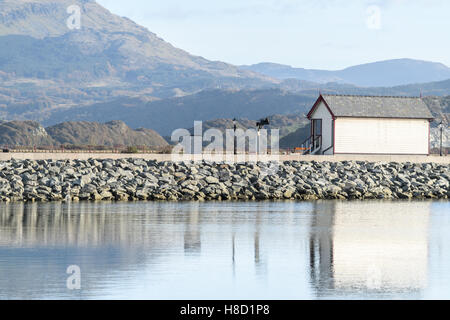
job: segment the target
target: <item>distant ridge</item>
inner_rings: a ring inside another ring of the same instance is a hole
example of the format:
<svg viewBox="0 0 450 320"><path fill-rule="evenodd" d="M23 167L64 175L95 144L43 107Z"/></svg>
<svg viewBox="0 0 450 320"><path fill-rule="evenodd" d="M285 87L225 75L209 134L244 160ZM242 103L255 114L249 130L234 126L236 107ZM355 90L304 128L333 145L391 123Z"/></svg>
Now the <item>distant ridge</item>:
<svg viewBox="0 0 450 320"><path fill-rule="evenodd" d="M320 83L334 82L345 83L367 87L387 87L411 84L441 81L450 79L450 68L441 63L410 59L395 59L353 66L345 69L336 71L296 68L286 65L271 63L263 63L247 66L241 66L242 69L257 72L274 78L283 79L295 79Z"/></svg>
<svg viewBox="0 0 450 320"><path fill-rule="evenodd" d="M3 146L7 146L18 145L22 146L49 145L55 145L56 141L51 137L42 125L35 121L2 121L0 124L0 144Z"/></svg>
<svg viewBox="0 0 450 320"><path fill-rule="evenodd" d="M0 123L0 145L13 146L57 146L64 145L87 146L107 146L111 147L119 145L126 146L130 146L165 147L168 143L159 134L152 130L143 128L134 130L130 128L122 121L111 121L107 123L87 122L66 122L45 128L36 121L4 121Z"/></svg>
<svg viewBox="0 0 450 320"><path fill-rule="evenodd" d="M60 144L81 145L106 146L113 146L117 145L132 146L163 147L168 145L166 141L154 130L141 128L134 130L129 127L122 121L115 120L106 123L90 122L65 122L52 126L46 128L46 130L52 138Z"/></svg>

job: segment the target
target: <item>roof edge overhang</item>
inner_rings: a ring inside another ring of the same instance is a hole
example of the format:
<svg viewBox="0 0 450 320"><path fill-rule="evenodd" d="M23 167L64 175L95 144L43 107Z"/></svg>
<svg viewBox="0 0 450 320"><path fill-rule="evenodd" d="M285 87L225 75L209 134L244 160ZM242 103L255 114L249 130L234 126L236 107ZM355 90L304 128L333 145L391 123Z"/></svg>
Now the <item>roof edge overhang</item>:
<svg viewBox="0 0 450 320"><path fill-rule="evenodd" d="M338 118L354 118L373 119L400 119L419 120L423 120L434 121L435 119L436 118L418 117L390 117L372 116L348 116L342 115L340 116L335 117Z"/></svg>

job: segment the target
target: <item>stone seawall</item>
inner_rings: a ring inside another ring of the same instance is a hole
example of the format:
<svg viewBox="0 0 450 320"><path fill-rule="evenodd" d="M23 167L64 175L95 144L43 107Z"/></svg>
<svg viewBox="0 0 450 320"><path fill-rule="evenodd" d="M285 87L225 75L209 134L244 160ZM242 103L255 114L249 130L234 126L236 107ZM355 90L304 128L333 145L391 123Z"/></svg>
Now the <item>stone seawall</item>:
<svg viewBox="0 0 450 320"><path fill-rule="evenodd" d="M424 163L417 164L411 163L350 161L334 162L324 162L288 161L277 163L247 163L225 164L209 162L184 163L158 162L154 160L132 159L100 160L91 159L87 160L18 160L0 161L0 201L121 200L193 200L197 201L210 200L264 200L287 199L306 200L329 199L449 199L450 164Z"/></svg>

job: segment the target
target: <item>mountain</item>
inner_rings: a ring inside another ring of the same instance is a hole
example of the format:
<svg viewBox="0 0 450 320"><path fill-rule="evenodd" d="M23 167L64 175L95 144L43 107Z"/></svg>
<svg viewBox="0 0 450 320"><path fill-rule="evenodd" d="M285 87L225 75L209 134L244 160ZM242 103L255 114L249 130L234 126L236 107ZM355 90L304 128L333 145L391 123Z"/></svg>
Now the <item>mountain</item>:
<svg viewBox="0 0 450 320"><path fill-rule="evenodd" d="M134 130L130 128L122 121L112 121L104 124L92 122L66 122L45 128L36 121L15 121L7 122L5 121L0 123L0 145L10 146L21 146L34 147L69 145L82 146L144 146L152 148L162 148L169 145L159 134L152 130L146 129L140 129Z"/></svg>
<svg viewBox="0 0 450 320"><path fill-rule="evenodd" d="M87 82L100 79L152 84L185 81L187 77L205 81L215 77L248 78L259 77L251 72L241 70L234 66L225 63L209 61L201 57L194 56L169 44L151 32L128 19L113 14L92 0L3 0L0 4L1 70L7 73L14 72L16 76L22 76L46 79L63 79L76 82ZM81 29L70 29L66 22L70 16L67 12L67 8L76 5L81 9Z"/></svg>
<svg viewBox="0 0 450 320"><path fill-rule="evenodd" d="M293 79L286 79L280 85L280 87L288 91L294 92L298 94L311 95L317 96L320 91L324 93L335 94L366 95L413 96L420 96L421 93L424 96L443 96L450 95L450 79L442 81L426 83L413 84L389 87L361 87L349 84L333 82L322 84Z"/></svg>
<svg viewBox="0 0 450 320"><path fill-rule="evenodd" d="M205 121L220 118L244 118L255 119L273 114L300 114L306 112L318 96L319 92L333 94L420 96L443 96L450 95L450 80L438 82L391 87L359 87L352 85L336 83L320 84L291 79L284 81L277 87L271 89L245 90L208 90L187 96L164 99L160 99L147 96L113 98L108 94L103 95L106 101L86 103L89 98L101 96L101 91L91 91L83 95L86 101L75 106L64 104L56 106L47 95L31 101L26 100L15 102L11 102L2 91L0 86L0 118L10 120L35 120L47 125L53 125L60 122L73 120L105 122L120 119L124 121L133 128L144 127L154 129L166 136L175 128L183 127L188 128L192 126L194 120L201 120ZM15 87L10 89L15 97L20 97L21 93L29 91L34 87L20 88ZM67 95L71 97L76 96L77 92L67 91Z"/></svg>
<svg viewBox="0 0 450 320"><path fill-rule="evenodd" d="M450 127L450 95L445 97L424 97L424 100L436 120L432 124L433 127L436 127L441 121L446 127Z"/></svg>
<svg viewBox="0 0 450 320"><path fill-rule="evenodd" d="M104 124L95 122L76 122L72 121L62 123L45 128L49 135L60 144L79 145L106 146L114 146L116 145L131 146L163 147L168 145L166 141L159 134L152 130L140 128L135 130L131 129L122 121L112 121Z"/></svg>
<svg viewBox="0 0 450 320"><path fill-rule="evenodd" d="M55 143L54 139L47 133L44 127L37 122L33 121L14 121L8 122L4 121L0 123L0 144L4 146L20 145L21 146L33 146L38 145L47 146L54 145Z"/></svg>
<svg viewBox="0 0 450 320"><path fill-rule="evenodd" d="M292 86L291 91L278 89L238 90L207 90L188 96L157 100L138 98L122 98L100 103L84 106L36 112L27 112L28 117L40 121L47 126L66 121L90 121L105 122L117 119L123 120L126 124L133 128L144 127L153 129L164 136L169 136L176 128L191 128L196 120L206 121L220 119L245 118L255 120L276 114L281 115L295 114L299 115L306 114L319 95L319 89L306 86L300 88ZM322 86L322 93L338 94L419 96L421 90L424 95L442 94L450 95L450 80L441 82L426 84L420 86L412 85L387 88L363 88L339 84L327 84ZM445 97L435 97L433 99L444 103L437 105L436 110L445 110ZM2 108L3 112L8 112L10 108ZM441 119L442 115L437 111L436 116Z"/></svg>
<svg viewBox="0 0 450 320"><path fill-rule="evenodd" d="M26 116L26 112L36 110L44 112L62 107L86 105L122 97L146 96L150 99L178 96L194 93L207 88L251 88L269 85L279 82L265 76L241 69L232 65L195 56L173 46L145 28L128 19L113 14L92 0L1 0L0 5L0 106L12 106L25 110L17 114ZM79 6L81 15L81 29L69 28L68 22L70 15L66 10L71 6Z"/></svg>
<svg viewBox="0 0 450 320"><path fill-rule="evenodd" d="M295 131L299 128L309 124L309 120L306 119L304 115L294 114L280 115L282 114L277 114L266 117L269 119L269 125L263 127L269 131L273 129L279 129L279 137L281 138ZM229 118L230 119L217 119L205 121L202 123L202 127L203 131L210 129L217 129L223 132L228 129L233 129L233 119ZM256 129L256 122L261 119L248 119L242 118L236 120L236 127L245 130L252 128L252 129ZM194 128L190 128L189 130L192 134L194 132Z"/></svg>
<svg viewBox="0 0 450 320"><path fill-rule="evenodd" d="M344 69L338 74L347 82L356 84L362 86L394 86L418 83L435 82L450 79L450 68L441 63L432 62L409 59L396 59L360 65Z"/></svg>
<svg viewBox="0 0 450 320"><path fill-rule="evenodd" d="M295 131L285 136L280 139L279 145L281 149L292 149L297 147L301 147L301 145L311 134L310 125L308 124L299 128Z"/></svg>
<svg viewBox="0 0 450 320"><path fill-rule="evenodd" d="M286 65L270 63L263 63L247 66L241 66L241 69L257 72L274 78L283 79L296 79L319 83L336 82L345 83L367 87L389 87L416 83L435 82L450 79L450 68L440 63L409 59L396 59L364 64L350 67L342 70L334 71L296 68Z"/></svg>
<svg viewBox="0 0 450 320"><path fill-rule="evenodd" d="M151 128L165 136L171 135L172 131L179 128L191 128L196 120L206 121L221 118L239 118L258 119L275 114L301 114L306 112L314 101L315 96L306 96L277 89L270 89L266 90L208 90L192 95L181 97L148 102L135 98L123 98L107 102L81 107L57 110L41 121L47 126L66 121L91 121L104 122L118 119L122 120L132 128L144 127Z"/></svg>

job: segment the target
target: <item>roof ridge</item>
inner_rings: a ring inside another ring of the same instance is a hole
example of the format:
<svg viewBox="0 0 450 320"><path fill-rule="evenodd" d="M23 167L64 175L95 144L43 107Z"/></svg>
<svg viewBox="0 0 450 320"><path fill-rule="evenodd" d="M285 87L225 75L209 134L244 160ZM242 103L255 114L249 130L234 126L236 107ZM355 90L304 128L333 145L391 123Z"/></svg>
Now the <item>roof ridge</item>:
<svg viewBox="0 0 450 320"><path fill-rule="evenodd" d="M320 94L323 96L339 96L358 97L379 98L399 98L418 99L422 99L422 97L414 96L400 96L376 95L360 95L342 94Z"/></svg>

